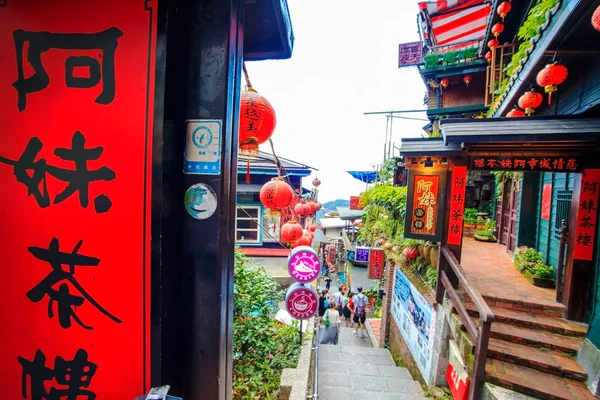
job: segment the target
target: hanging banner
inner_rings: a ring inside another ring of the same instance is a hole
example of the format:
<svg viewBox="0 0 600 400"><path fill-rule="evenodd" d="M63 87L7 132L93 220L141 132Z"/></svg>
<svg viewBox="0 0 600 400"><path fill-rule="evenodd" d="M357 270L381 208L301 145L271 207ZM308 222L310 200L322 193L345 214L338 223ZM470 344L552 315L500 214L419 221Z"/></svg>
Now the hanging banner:
<svg viewBox="0 0 600 400"><path fill-rule="evenodd" d="M443 220L443 213L445 201L445 184L446 170L430 171L409 170L409 181L407 193L407 202L405 222L405 230L404 237L409 238L437 241L441 240Z"/></svg>
<svg viewBox="0 0 600 400"><path fill-rule="evenodd" d="M3 398L11 399L132 399L149 390L150 362L149 306L152 157L157 2L109 0L98 2L71 0L41 1L8 1L0 3L0 117L2 125L0 140L0 214L4 287L0 294L4 331L0 345L0 372Z"/></svg>
<svg viewBox="0 0 600 400"><path fill-rule="evenodd" d="M545 220L550 220L552 200L552 184L546 184L543 186L542 199L541 214L541 218Z"/></svg>
<svg viewBox="0 0 600 400"><path fill-rule="evenodd" d="M383 264L384 254L383 249L370 249L370 252L368 268L368 279L380 279L383 275Z"/></svg>
<svg viewBox="0 0 600 400"><path fill-rule="evenodd" d="M600 169L588 169L583 171L579 199L579 208L577 214L577 224L575 234L574 259L592 261L597 227L598 203L599 197L600 173Z"/></svg>
<svg viewBox="0 0 600 400"><path fill-rule="evenodd" d="M448 244L457 245L461 244L462 240L465 194L467 182L467 166L454 166L452 172L452 180L450 204L450 213L447 236L448 238Z"/></svg>

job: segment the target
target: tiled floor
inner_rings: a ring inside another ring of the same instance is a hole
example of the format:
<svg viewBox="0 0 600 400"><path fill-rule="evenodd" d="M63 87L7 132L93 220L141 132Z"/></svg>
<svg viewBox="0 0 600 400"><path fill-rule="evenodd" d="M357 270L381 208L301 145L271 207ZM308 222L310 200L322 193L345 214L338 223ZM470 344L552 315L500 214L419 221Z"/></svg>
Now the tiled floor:
<svg viewBox="0 0 600 400"><path fill-rule="evenodd" d="M533 285L515 269L510 255L506 253L506 247L495 243L481 242L465 237L463 241L462 254L460 263L472 283L486 300L495 299L528 305L535 304L549 308L564 309L564 306L555 301L555 290L538 287Z"/></svg>

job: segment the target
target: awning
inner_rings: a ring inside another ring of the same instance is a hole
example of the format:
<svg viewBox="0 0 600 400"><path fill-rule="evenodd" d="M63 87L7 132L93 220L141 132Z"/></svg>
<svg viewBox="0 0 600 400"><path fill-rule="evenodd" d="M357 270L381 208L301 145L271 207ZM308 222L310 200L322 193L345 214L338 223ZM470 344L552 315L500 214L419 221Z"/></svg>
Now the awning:
<svg viewBox="0 0 600 400"><path fill-rule="evenodd" d="M347 171L351 176L365 183L371 183L378 179L377 178L377 172L373 171Z"/></svg>
<svg viewBox="0 0 600 400"><path fill-rule="evenodd" d="M431 42L435 45L450 45L468 41L482 39L485 35L489 17L491 10L491 6L489 2L484 0L442 0L438 1L428 1L419 3L419 7L425 21L430 21L430 27L432 31L431 38Z"/></svg>
<svg viewBox="0 0 600 400"><path fill-rule="evenodd" d="M512 151L531 152L535 151L558 152L586 152L597 151L600 147L600 118L546 117L531 117L527 118L456 119L441 120L440 126L444 141L447 146L461 145L464 149L493 152Z"/></svg>
<svg viewBox="0 0 600 400"><path fill-rule="evenodd" d="M460 144L446 144L442 138L403 138L400 147L400 156L411 156L415 157L422 156L446 156L461 155L461 148Z"/></svg>
<svg viewBox="0 0 600 400"><path fill-rule="evenodd" d="M360 219L364 214L364 210L352 210L347 207L337 207L337 211L339 215L339 218L343 220L353 220Z"/></svg>

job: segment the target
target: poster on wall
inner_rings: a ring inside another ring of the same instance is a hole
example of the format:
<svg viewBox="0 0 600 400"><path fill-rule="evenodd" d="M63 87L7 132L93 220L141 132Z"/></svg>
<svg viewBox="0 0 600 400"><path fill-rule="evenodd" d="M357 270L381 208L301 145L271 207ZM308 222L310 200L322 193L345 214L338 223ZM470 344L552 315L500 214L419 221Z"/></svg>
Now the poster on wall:
<svg viewBox="0 0 600 400"><path fill-rule="evenodd" d="M404 235L407 238L438 241L442 239L443 214L445 201L446 181L446 170L430 171L409 170L409 177L407 193L407 200Z"/></svg>
<svg viewBox="0 0 600 400"><path fill-rule="evenodd" d="M392 315L424 379L428 379L431 363L435 322L433 307L421 294L402 272L399 268L396 268L394 276L394 285L392 301Z"/></svg>
<svg viewBox="0 0 600 400"><path fill-rule="evenodd" d="M0 141L0 220L4 229L1 235L4 288L0 293L4 330L0 347L0 371L3 397L10 399L91 398L106 399L132 399L149 390L150 364L150 236L152 181L152 156L157 18L157 2L109 0L98 2L72 0L40 1L9 1L0 3L0 120L3 126Z"/></svg>

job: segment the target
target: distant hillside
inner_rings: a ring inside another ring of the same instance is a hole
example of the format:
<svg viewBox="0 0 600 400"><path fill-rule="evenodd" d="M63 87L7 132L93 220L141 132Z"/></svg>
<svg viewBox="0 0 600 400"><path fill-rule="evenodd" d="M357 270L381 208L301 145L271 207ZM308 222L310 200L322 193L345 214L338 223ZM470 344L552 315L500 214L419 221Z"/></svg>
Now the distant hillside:
<svg viewBox="0 0 600 400"><path fill-rule="evenodd" d="M336 199L336 200L328 202L322 204L322 209L317 212L317 220L323 217L325 213L337 211L337 207L349 207L349 200L343 199Z"/></svg>

